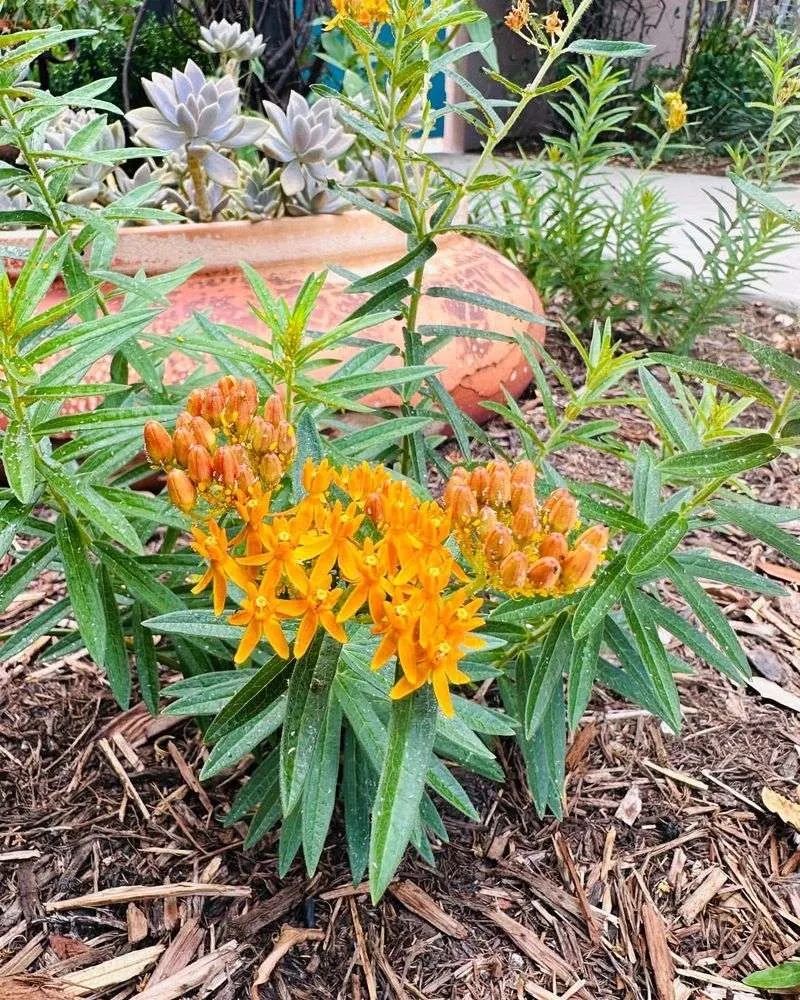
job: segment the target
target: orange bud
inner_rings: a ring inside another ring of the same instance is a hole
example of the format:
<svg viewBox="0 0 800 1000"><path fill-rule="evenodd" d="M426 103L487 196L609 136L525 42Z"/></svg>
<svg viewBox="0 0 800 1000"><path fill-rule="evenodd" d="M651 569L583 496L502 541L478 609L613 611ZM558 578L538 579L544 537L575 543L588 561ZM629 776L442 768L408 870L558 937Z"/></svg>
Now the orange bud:
<svg viewBox="0 0 800 1000"><path fill-rule="evenodd" d="M285 420L286 415L283 400L279 394L275 393L266 399L264 406L263 413L265 420L276 426Z"/></svg>
<svg viewBox="0 0 800 1000"><path fill-rule="evenodd" d="M261 459L259 466L259 475L264 484L271 487L279 483L283 475L283 467L277 455L273 453L266 453Z"/></svg>
<svg viewBox="0 0 800 1000"><path fill-rule="evenodd" d="M241 464L236 452L232 446L222 446L217 451L214 457L214 471L216 475L226 487L231 488L236 485L241 469Z"/></svg>
<svg viewBox="0 0 800 1000"><path fill-rule="evenodd" d="M547 516L549 527L554 531L566 534L574 528L578 519L578 505L576 499L563 487L553 492L547 499L542 508Z"/></svg>
<svg viewBox="0 0 800 1000"><path fill-rule="evenodd" d="M154 420L148 420L144 427L144 439L147 456L153 465L163 465L171 461L174 453L172 437L163 425Z"/></svg>
<svg viewBox="0 0 800 1000"><path fill-rule="evenodd" d="M478 505L474 494L468 485L464 484L460 484L452 494L450 506L454 521L458 524L466 524L477 516L478 512Z"/></svg>
<svg viewBox="0 0 800 1000"><path fill-rule="evenodd" d="M539 527L539 521L538 516L535 511L531 506L522 506L515 513L512 520L512 531L514 535L518 540L523 541L529 540Z"/></svg>
<svg viewBox="0 0 800 1000"><path fill-rule="evenodd" d="M211 386L205 392L202 406L201 415L211 426L215 426L219 424L224 406L224 401L222 393L217 386Z"/></svg>
<svg viewBox="0 0 800 1000"><path fill-rule="evenodd" d="M557 532L553 532L543 538L539 546L539 555L542 557L551 557L560 561L565 558L568 552L568 545L566 537L562 534Z"/></svg>
<svg viewBox="0 0 800 1000"><path fill-rule="evenodd" d="M450 508L455 494L461 489L465 487L468 489L466 477L457 477L453 473L446 483L443 495L443 503L446 508Z"/></svg>
<svg viewBox="0 0 800 1000"><path fill-rule="evenodd" d="M576 546L585 545L599 552L603 552L607 548L609 539L609 529L603 525L594 525L582 533L577 539Z"/></svg>
<svg viewBox="0 0 800 1000"><path fill-rule="evenodd" d="M282 421L278 426L277 437L277 449L280 455L284 457L288 457L294 454L296 447L296 439L294 427L286 421Z"/></svg>
<svg viewBox="0 0 800 1000"><path fill-rule="evenodd" d="M465 467L461 466L457 466L452 469L450 480L458 480L463 482L467 482L469 478L469 474Z"/></svg>
<svg viewBox="0 0 800 1000"><path fill-rule="evenodd" d="M499 461L491 464L489 471L489 481L487 489L487 498L490 504L496 508L505 506L511 502L511 483L510 472L507 463Z"/></svg>
<svg viewBox="0 0 800 1000"><path fill-rule="evenodd" d="M193 433L191 429L184 426L180 426L176 430L173 436L174 457L178 464L185 467L188 459L188 453L190 448L195 442Z"/></svg>
<svg viewBox="0 0 800 1000"><path fill-rule="evenodd" d="M563 563L562 583L572 591L588 584L600 560L600 553L595 549L586 545L580 545L568 554Z"/></svg>
<svg viewBox="0 0 800 1000"><path fill-rule="evenodd" d="M530 568L528 572L528 584L532 589L546 591L552 589L558 582L561 572L561 565L554 557L545 557L539 559Z"/></svg>
<svg viewBox="0 0 800 1000"><path fill-rule="evenodd" d="M187 429L191 431L192 427L193 417L188 411L183 411L176 417L176 429Z"/></svg>
<svg viewBox="0 0 800 1000"><path fill-rule="evenodd" d="M489 531L486 536L484 544L484 551L488 559L492 562L499 563L513 550L514 546L513 539L510 531L504 524L496 524Z"/></svg>
<svg viewBox="0 0 800 1000"><path fill-rule="evenodd" d="M479 466L471 471L470 475L469 484L479 503L483 504L486 501L489 482L489 475L485 466Z"/></svg>
<svg viewBox="0 0 800 1000"><path fill-rule="evenodd" d="M273 437L275 433L274 429L263 417L256 415L250 424L249 437L250 446L257 453L263 453L267 451L272 450L271 446Z"/></svg>
<svg viewBox="0 0 800 1000"><path fill-rule="evenodd" d="M497 514L491 507L485 506L480 509L478 516L479 520L478 530L481 537L485 538L491 530L497 523Z"/></svg>
<svg viewBox="0 0 800 1000"><path fill-rule="evenodd" d="M184 470L176 469L171 469L167 476L167 488L170 499L174 506L186 513L190 512L195 505L196 493L194 485Z"/></svg>
<svg viewBox="0 0 800 1000"><path fill-rule="evenodd" d="M192 418L192 432L195 443L202 445L212 453L215 447L216 439L215 432L208 422L201 416L196 416Z"/></svg>
<svg viewBox="0 0 800 1000"><path fill-rule="evenodd" d="M512 484L511 491L511 505L513 512L523 507L529 507L535 510L537 505L534 488L531 484L526 483L522 484Z"/></svg>
<svg viewBox="0 0 800 1000"><path fill-rule="evenodd" d="M208 486L213 476L213 468L211 456L206 448L197 444L192 444L188 452L187 469L190 479L202 490Z"/></svg>
<svg viewBox="0 0 800 1000"><path fill-rule="evenodd" d="M201 415L205 394L202 389L194 389L189 395L187 400L185 409L189 415L194 416Z"/></svg>
<svg viewBox="0 0 800 1000"><path fill-rule="evenodd" d="M511 472L511 476L512 486L516 487L523 486L533 486L535 478L535 470L533 465L528 459L524 459L515 464Z"/></svg>
<svg viewBox="0 0 800 1000"><path fill-rule="evenodd" d="M374 524L379 525L383 523L384 515L383 501L380 493L371 493L366 498L364 502L364 510L367 516L372 520Z"/></svg>
<svg viewBox="0 0 800 1000"><path fill-rule="evenodd" d="M526 582L528 570L528 563L524 554L519 551L513 551L502 562L500 568L500 576L504 587L509 591L517 590L523 587Z"/></svg>
<svg viewBox="0 0 800 1000"><path fill-rule="evenodd" d="M227 402L235 390L237 385L236 379L230 375L226 375L218 379L217 386L223 398Z"/></svg>

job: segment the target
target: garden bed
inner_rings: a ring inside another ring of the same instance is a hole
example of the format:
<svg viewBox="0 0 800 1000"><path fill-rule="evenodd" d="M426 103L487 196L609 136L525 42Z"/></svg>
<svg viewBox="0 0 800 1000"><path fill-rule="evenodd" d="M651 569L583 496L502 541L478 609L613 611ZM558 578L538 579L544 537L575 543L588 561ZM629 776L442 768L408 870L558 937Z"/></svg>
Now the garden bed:
<svg viewBox="0 0 800 1000"><path fill-rule="evenodd" d="M407 859L393 888L377 909L349 885L342 836L333 837L316 878L308 883L298 863L281 884L271 847L243 854L241 828L223 829L216 820L239 781L237 773L201 789L195 778L204 752L195 725L179 719L148 719L140 706L121 716L96 668L81 654L54 661L41 659L47 639L0 668L0 971L1 1000L82 995L157 998L195 996L198 983L214 998L476 998L633 998L736 997L733 982L800 949L796 835L760 804L764 784L791 798L800 774L800 671L800 575L757 544L733 534L714 552L787 583L791 597L751 599L724 585L707 585L748 649L762 691L767 680L787 707L777 707L753 690L740 691L706 667L678 681L686 716L682 737L671 736L647 713L600 692L569 750L565 822L537 821L515 757L502 760L512 776L505 787L466 777L481 825L446 816L451 843L437 850L437 870ZM743 307L733 331L718 329L698 345L700 355L747 371L750 364L731 335L743 330L788 350L796 331L765 307ZM760 500L800 507L799 462L783 456L751 480ZM38 581L2 616L2 630L16 629L37 607L61 594L61 580L49 574ZM251 985L276 942L280 953L290 942L282 925L298 929L297 939L262 986ZM570 475L596 478L597 456L570 451ZM649 426L616 414L632 447L650 432ZM573 351L553 336L548 344L562 364L574 370ZM513 447L514 431L494 420L488 433ZM106 987L91 991L106 962L114 962ZM107 890L119 891L83 905L68 900ZM536 400L522 404L533 423L542 417ZM689 544L711 544L697 532Z"/></svg>

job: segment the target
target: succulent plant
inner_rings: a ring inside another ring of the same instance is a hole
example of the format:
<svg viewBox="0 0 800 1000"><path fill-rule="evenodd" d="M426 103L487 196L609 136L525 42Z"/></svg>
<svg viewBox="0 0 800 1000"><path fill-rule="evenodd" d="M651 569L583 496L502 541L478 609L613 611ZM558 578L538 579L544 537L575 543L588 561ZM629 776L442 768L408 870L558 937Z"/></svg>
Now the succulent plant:
<svg viewBox="0 0 800 1000"><path fill-rule="evenodd" d="M422 95L417 95L413 100L398 124L401 127L409 131L417 131L422 125L424 106L424 101ZM365 88L351 98L354 103L370 113L375 114L375 103L369 90ZM388 112L388 97L382 96L381 103L384 113Z"/></svg>
<svg viewBox="0 0 800 1000"><path fill-rule="evenodd" d="M113 201L129 193L154 181L163 181L163 170L154 168L152 162L146 161L139 165L133 174L129 175L120 167L116 168L111 176L106 178L107 196L107 201ZM167 188L162 186L160 190L146 200L143 204L150 207L159 206L167 195Z"/></svg>
<svg viewBox="0 0 800 1000"><path fill-rule="evenodd" d="M393 158L383 156L374 150L372 153L363 157L364 167L366 176L382 185L399 185L401 180L398 166ZM377 204L384 206L394 205L396 201L396 195L382 187L361 187L360 192L366 197Z"/></svg>
<svg viewBox="0 0 800 1000"><path fill-rule="evenodd" d="M39 152L64 151L79 132L97 122L102 122L94 139L88 148L83 147L82 152L90 152L124 148L125 136L121 123L115 122L110 125L93 110L82 109L78 110L66 109L49 123L37 145ZM83 163L73 173L70 179L67 200L76 204L87 205L101 198L104 188L103 180L113 171L113 164ZM41 157L39 163L46 171L64 163L60 158Z"/></svg>
<svg viewBox="0 0 800 1000"><path fill-rule="evenodd" d="M345 132L336 117L337 109L332 99L324 98L311 105L298 92L292 92L285 112L276 104L264 100L264 107L269 123L267 130L258 145L268 156L282 164L280 182L284 192L289 197L297 196L307 188L313 200L320 188L336 175L336 162L352 145L354 137Z"/></svg>
<svg viewBox="0 0 800 1000"><path fill-rule="evenodd" d="M219 21L214 20L206 27L201 27L199 45L206 52L219 54L225 62L232 60L237 63L253 60L261 56L266 47L261 34L256 35L252 29L242 30L239 22L229 23L226 18Z"/></svg>
<svg viewBox="0 0 800 1000"><path fill-rule="evenodd" d="M270 168L268 161L263 160L255 166L245 165L242 169L242 185L235 192L232 199L233 209L229 214L235 217L256 221L275 217L281 208L281 190L278 171Z"/></svg>
<svg viewBox="0 0 800 1000"><path fill-rule="evenodd" d="M230 200L230 191L214 182L204 185L205 202L201 203L197 196L195 186L191 177L186 177L183 191L170 188L164 191L162 203L165 207L174 206L179 214L188 220L194 222L202 222L217 221L222 215Z"/></svg>
<svg viewBox="0 0 800 1000"><path fill-rule="evenodd" d="M153 107L134 109L126 116L136 130L135 141L169 151L185 150L189 163L201 163L209 178L223 187L233 187L237 183L238 173L234 164L219 151L232 150L256 143L264 133L265 123L260 119L240 114L240 92L235 82L228 75L216 80L209 77L190 59L183 71L173 68L171 78L155 72L151 80L141 80Z"/></svg>
<svg viewBox="0 0 800 1000"><path fill-rule="evenodd" d="M352 204L336 190L310 179L305 188L286 201L286 213L291 216L303 216L323 214L339 214L352 208ZM344 170L334 169L332 177L342 187L352 186L366 177L363 165L358 161L349 159L345 162Z"/></svg>
<svg viewBox="0 0 800 1000"><path fill-rule="evenodd" d="M26 193L15 188L8 188L6 189L0 189L0 212L15 212L24 210L30 208L30 203ZM0 224L0 229L11 228L18 228L18 224L12 224L4 225Z"/></svg>

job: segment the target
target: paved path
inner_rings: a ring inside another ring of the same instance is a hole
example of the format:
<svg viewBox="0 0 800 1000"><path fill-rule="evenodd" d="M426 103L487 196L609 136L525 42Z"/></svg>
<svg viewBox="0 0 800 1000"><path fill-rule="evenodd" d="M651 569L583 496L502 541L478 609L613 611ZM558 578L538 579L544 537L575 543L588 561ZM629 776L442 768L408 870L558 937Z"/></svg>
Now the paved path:
<svg viewBox="0 0 800 1000"><path fill-rule="evenodd" d="M734 191L728 178L685 173L651 171L650 176L665 192L674 209L676 219L687 225L675 227L671 235L673 250L677 260L669 262L667 266L675 274L681 271L680 261L695 262L700 257L686 235L692 231L691 222L701 226L717 212L708 192ZM746 297L767 302L792 311L800 309L800 233L796 233L790 246L774 259L782 266L749 290ZM611 196L626 184L636 179L640 171L628 168L610 167L605 170L609 179L609 192ZM474 162L474 154L442 154L436 157L446 163L461 174ZM781 197L795 208L800 209L800 185L790 185L780 192Z"/></svg>

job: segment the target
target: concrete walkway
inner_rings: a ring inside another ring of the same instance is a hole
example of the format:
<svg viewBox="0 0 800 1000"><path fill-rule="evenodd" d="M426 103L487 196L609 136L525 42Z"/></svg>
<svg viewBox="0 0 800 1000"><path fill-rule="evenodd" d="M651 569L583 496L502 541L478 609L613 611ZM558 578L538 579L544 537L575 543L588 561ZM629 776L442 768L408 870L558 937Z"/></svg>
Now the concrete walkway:
<svg viewBox="0 0 800 1000"><path fill-rule="evenodd" d="M673 207L676 220L682 224L674 228L671 234L672 247L675 258L666 262L666 268L677 275L687 268L680 262L696 263L700 256L688 238L688 234L697 235L691 224L707 228L707 221L716 215L716 208L709 195L734 191L733 185L726 177L673 172L651 171L649 177L662 188ZM745 297L766 302L772 305L792 311L800 310L800 232L794 235L789 246L773 259L781 267L771 273L762 281L753 285ZM612 198L627 184L635 181L642 171L618 167L608 167L604 172L608 177L607 195ZM475 154L442 154L436 156L457 173L464 173L476 159ZM788 185L779 193L781 198L800 211L800 185ZM500 162L519 163L523 161L508 158Z"/></svg>

